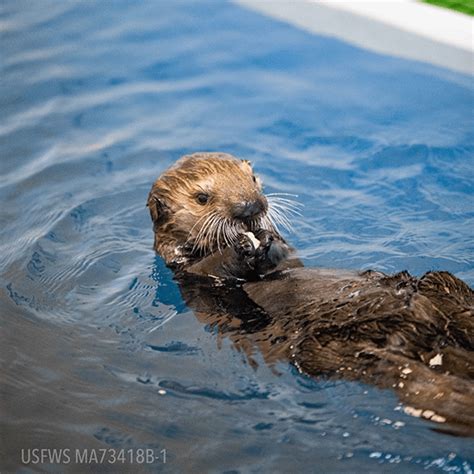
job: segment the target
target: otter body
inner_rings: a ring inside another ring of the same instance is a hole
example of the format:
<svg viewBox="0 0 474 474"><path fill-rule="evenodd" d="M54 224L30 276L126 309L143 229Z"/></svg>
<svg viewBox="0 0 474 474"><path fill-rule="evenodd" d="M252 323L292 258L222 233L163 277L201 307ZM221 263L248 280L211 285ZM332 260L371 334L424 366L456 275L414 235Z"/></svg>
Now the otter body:
<svg viewBox="0 0 474 474"><path fill-rule="evenodd" d="M474 435L474 293L466 284L447 272L431 272L418 279L405 272L390 276L374 271L358 272L304 268L277 230L277 225L286 223L285 210L291 210L293 205L286 197L264 197L260 180L255 176L249 163L226 154L201 153L183 157L154 183L148 199L155 235L155 249L174 270L185 300L200 320L215 326L252 360L253 347L258 347L268 364L287 359L303 373L313 376L327 376L361 380L381 387L394 389L407 407L407 412L450 426L449 430ZM210 284L214 278L219 278L219 285Z"/></svg>

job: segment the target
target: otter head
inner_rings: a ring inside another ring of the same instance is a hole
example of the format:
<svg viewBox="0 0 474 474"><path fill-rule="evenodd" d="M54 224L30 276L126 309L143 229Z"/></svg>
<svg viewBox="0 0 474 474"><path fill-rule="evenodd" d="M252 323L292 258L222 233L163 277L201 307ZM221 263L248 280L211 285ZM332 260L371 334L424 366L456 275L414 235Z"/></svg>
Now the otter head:
<svg viewBox="0 0 474 474"><path fill-rule="evenodd" d="M274 230L268 211L268 202L262 191L261 180L255 176L249 162L223 153L197 153L183 157L161 175L154 184L148 198L148 204L154 225L155 237L155 248L169 263L178 262L184 258L204 256L232 245L242 232L253 231L263 228L269 230Z"/></svg>

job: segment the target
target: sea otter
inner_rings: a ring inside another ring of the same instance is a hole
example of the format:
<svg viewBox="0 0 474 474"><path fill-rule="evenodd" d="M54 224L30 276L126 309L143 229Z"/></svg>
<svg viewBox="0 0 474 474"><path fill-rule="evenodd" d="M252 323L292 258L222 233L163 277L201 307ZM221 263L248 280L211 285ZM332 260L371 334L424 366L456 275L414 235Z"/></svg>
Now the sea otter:
<svg viewBox="0 0 474 474"><path fill-rule="evenodd" d="M278 231L278 226L287 224L286 211L293 209L294 204L284 196L264 196L261 182L248 162L223 153L197 153L183 157L161 175L152 187L147 202L153 223L155 236L154 248L174 271L184 298L200 320L217 327L221 335L230 339L239 350L244 350L251 362L254 349L258 348L268 364L285 359L309 376L342 377L394 389L405 406L405 412L440 423L438 430L474 435L474 293L469 286L448 272L430 272L417 279L404 271L392 276L375 271L361 272L305 268Z"/></svg>

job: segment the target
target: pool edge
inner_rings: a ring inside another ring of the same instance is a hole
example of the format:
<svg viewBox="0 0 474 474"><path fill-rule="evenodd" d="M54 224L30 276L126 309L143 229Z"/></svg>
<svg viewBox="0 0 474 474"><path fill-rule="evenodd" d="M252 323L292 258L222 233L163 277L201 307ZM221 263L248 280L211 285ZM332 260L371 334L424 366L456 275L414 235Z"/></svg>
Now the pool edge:
<svg viewBox="0 0 474 474"><path fill-rule="evenodd" d="M468 75L474 75L473 42L474 19L466 15L411 0L401 0L390 2L384 2L383 9L373 7L373 2L321 2L309 1L293 3L275 0L232 0L238 5L288 23L309 32L338 38L360 47L380 53L428 63ZM430 19L423 24L423 28L418 28L421 16L429 14ZM411 20L402 24L404 15L409 15ZM443 33L439 28L443 24ZM449 33L456 30L456 34Z"/></svg>

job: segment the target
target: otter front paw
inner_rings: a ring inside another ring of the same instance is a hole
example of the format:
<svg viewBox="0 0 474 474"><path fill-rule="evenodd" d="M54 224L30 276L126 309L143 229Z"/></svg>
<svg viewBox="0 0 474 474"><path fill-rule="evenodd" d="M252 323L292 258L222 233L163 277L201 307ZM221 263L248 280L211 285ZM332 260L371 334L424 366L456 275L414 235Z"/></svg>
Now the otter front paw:
<svg viewBox="0 0 474 474"><path fill-rule="evenodd" d="M234 270L234 274L238 274L236 267L248 278L253 277L260 277L271 271L282 261L288 256L289 248L283 240L268 230L260 229L254 232L246 232L240 235L234 248L238 258Z"/></svg>
<svg viewBox="0 0 474 474"><path fill-rule="evenodd" d="M260 260L265 259L268 252L271 246L274 241L274 237L271 232L265 229L260 229L255 232L255 237L259 243L256 247L256 255Z"/></svg>
<svg viewBox="0 0 474 474"><path fill-rule="evenodd" d="M257 248L258 248L259 244L258 240L256 240L252 233L248 232L249 233L241 234L238 238L236 248L237 254L243 259L247 259L255 257Z"/></svg>
<svg viewBox="0 0 474 474"><path fill-rule="evenodd" d="M264 229L260 229L254 233L260 242L260 245L256 252L256 258L260 272L265 273L274 268L280 263L288 257L290 249L284 240L276 234Z"/></svg>

